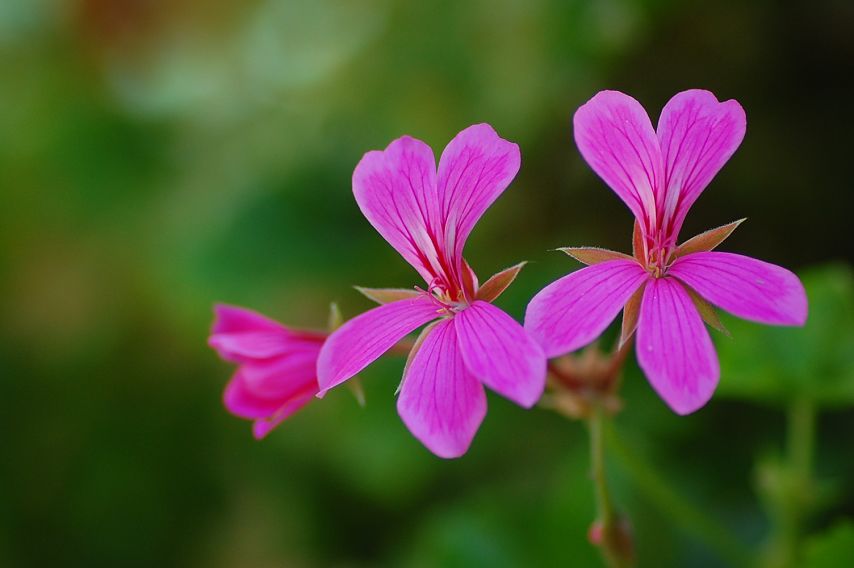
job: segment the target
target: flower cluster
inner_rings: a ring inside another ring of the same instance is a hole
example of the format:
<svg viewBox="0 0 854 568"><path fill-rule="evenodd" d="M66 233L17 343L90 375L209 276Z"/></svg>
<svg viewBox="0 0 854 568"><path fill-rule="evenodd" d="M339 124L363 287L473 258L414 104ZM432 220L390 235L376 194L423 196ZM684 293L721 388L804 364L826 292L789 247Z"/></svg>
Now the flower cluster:
<svg viewBox="0 0 854 568"><path fill-rule="evenodd" d="M578 110L573 121L576 143L585 160L628 206L635 218L632 256L590 246L562 249L588 266L552 283L534 297L527 309L524 327L492 303L509 286L523 265L515 265L481 283L463 255L466 240L480 217L511 183L520 166L520 149L483 123L461 131L444 150L437 164L430 146L407 135L392 142L385 150L366 153L353 172L353 190L357 204L371 225L423 277L424 286L411 289L358 289L380 304L328 333L294 331L245 309L218 305L210 343L223 358L240 366L225 391L225 407L236 416L255 420L255 437L262 437L308 401L347 381L418 329L424 327L409 351L397 404L399 415L414 436L436 455L450 459L465 454L486 413L485 386L526 409L538 402L546 385L547 359L570 353L594 341L622 311L622 343L637 335L637 360L655 390L677 414L696 411L711 398L719 377L717 358L705 323L720 328L713 305L749 320L776 325L802 325L807 317L807 300L799 279L786 269L741 255L713 251L740 223L732 223L677 244L687 211L737 148L745 134L745 113L736 101L720 102L708 91L693 90L677 94L665 105L656 131L639 102L620 92L602 91Z"/></svg>

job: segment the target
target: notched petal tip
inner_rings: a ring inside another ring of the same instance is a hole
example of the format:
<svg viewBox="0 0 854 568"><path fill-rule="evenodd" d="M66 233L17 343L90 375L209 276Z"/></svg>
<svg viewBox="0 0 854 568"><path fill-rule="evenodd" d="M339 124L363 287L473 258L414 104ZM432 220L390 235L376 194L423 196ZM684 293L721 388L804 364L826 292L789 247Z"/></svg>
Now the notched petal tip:
<svg viewBox="0 0 854 568"><path fill-rule="evenodd" d="M633 260L631 256L619 252L597 247L563 247L555 250L563 252L578 261L586 265L591 265L612 260Z"/></svg>
<svg viewBox="0 0 854 568"><path fill-rule="evenodd" d="M474 298L488 302L492 302L500 296L512 283L520 271L527 264L527 260L496 273L480 286Z"/></svg>
<svg viewBox="0 0 854 568"><path fill-rule="evenodd" d="M713 250L728 238L747 218L743 218L731 223L706 231L687 240L678 247L673 255L677 258L697 252L705 252Z"/></svg>

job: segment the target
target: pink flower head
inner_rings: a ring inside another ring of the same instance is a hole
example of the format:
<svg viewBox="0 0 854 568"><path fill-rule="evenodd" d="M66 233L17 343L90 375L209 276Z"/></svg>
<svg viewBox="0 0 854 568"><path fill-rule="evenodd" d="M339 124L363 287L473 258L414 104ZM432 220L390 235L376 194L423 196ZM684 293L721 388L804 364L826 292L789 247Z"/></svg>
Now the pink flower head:
<svg viewBox="0 0 854 568"><path fill-rule="evenodd" d="M254 420L253 433L256 439L264 438L271 430L310 401L318 391L316 375L316 361L325 337L323 333L292 330L251 310L227 305L218 305L214 308L215 318L208 344L225 360L237 364L238 369L226 387L223 398L226 409L237 417Z"/></svg>
<svg viewBox="0 0 854 568"><path fill-rule="evenodd" d="M352 175L354 195L362 212L377 231L420 273L427 285L425 290L370 290L364 292L384 304L351 320L334 332L321 350L318 362L318 379L322 394L355 375L416 328L435 320L420 336L406 366L397 407L402 420L417 439L438 456L448 458L464 455L486 412L485 385L526 408L537 402L544 388L546 360L541 349L514 319L490 303L504 290L521 266L503 271L479 287L477 278L462 256L465 241L478 219L512 181L520 165L519 147L499 137L489 125L479 123L460 132L446 147L437 166L430 146L407 135L394 141L383 151L367 152Z"/></svg>
<svg viewBox="0 0 854 568"><path fill-rule="evenodd" d="M798 277L784 268L736 254L711 251L733 231L739 222L703 233L677 246L678 234L689 208L741 143L747 126L744 111L735 100L719 102L711 92L693 89L675 95L664 107L656 131L638 101L620 92L602 91L577 110L574 119L575 140L585 160L630 208L635 217L634 257L600 249L564 249L589 266L563 277L536 294L527 309L525 326L540 342L549 358L581 348L601 334L624 307L624 340L636 329L638 362L656 391L675 412L687 415L710 400L719 378L718 360L703 318L714 324L717 319L706 301L745 319L776 325L803 325L807 316L807 299Z"/></svg>

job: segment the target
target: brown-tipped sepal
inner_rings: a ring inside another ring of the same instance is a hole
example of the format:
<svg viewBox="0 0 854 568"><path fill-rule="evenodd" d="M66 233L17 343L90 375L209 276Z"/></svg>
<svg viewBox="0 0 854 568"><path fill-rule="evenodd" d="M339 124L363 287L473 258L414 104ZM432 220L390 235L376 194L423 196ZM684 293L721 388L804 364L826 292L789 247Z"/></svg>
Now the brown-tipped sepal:
<svg viewBox="0 0 854 568"><path fill-rule="evenodd" d="M327 326L330 333L334 331L340 327L344 322L339 306L334 302L330 303L330 307Z"/></svg>
<svg viewBox="0 0 854 568"><path fill-rule="evenodd" d="M360 377L356 375L346 382L346 386L357 402L360 407L364 408L366 405L366 399L364 389Z"/></svg>
<svg viewBox="0 0 854 568"><path fill-rule="evenodd" d="M638 323L640 308L644 290L646 286L642 285L632 295L624 306L623 311L622 325L619 346L620 349L629 341L636 330Z"/></svg>
<svg viewBox="0 0 854 568"><path fill-rule="evenodd" d="M462 283L466 297L469 298L474 298L477 294L479 285L477 275L464 258L462 261Z"/></svg>
<svg viewBox="0 0 854 568"><path fill-rule="evenodd" d="M646 265L647 259L647 254L645 241L642 229L640 223L636 220L634 224L632 242L632 249L634 258L643 265Z"/></svg>
<svg viewBox="0 0 854 568"><path fill-rule="evenodd" d="M490 277L477 291L475 298L481 300L488 302L492 302L500 296L510 285L527 262L528 261L524 261L499 272Z"/></svg>
<svg viewBox="0 0 854 568"><path fill-rule="evenodd" d="M686 290L695 306L706 324L729 337L732 335L720 319L715 308L690 287L682 283L685 290Z"/></svg>
<svg viewBox="0 0 854 568"><path fill-rule="evenodd" d="M709 230L691 238L680 245L676 250L674 254L676 258L697 252L704 252L713 250L731 235L734 231L747 218L743 218L734 222Z"/></svg>
<svg viewBox="0 0 854 568"><path fill-rule="evenodd" d="M607 249L592 247L565 247L557 249L586 265L591 265L613 260L634 260L631 256L618 252Z"/></svg>
<svg viewBox="0 0 854 568"><path fill-rule="evenodd" d="M385 304L397 301L416 297L421 293L416 290L412 289L384 288L369 288L354 286L355 289L371 300L379 304Z"/></svg>

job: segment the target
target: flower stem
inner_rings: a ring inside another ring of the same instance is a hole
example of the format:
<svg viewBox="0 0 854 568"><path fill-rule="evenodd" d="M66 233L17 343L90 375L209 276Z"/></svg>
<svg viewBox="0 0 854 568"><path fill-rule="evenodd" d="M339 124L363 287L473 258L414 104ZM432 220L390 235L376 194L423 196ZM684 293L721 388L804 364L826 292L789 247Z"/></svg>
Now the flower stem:
<svg viewBox="0 0 854 568"><path fill-rule="evenodd" d="M588 420L590 441L591 475L595 490L597 513L597 519L595 529L599 534L592 540L599 546L606 564L611 568L627 568L633 565L633 555L631 538L627 528L615 509L608 486L605 468L605 439L604 432L607 415L605 409L601 405L595 404Z"/></svg>
<svg viewBox="0 0 854 568"><path fill-rule="evenodd" d="M730 566L745 567L753 565L753 554L727 528L685 499L665 480L655 471L654 467L620 440L613 428L609 428L606 433L607 441L620 465L629 476L631 480L653 505L676 522L684 530L703 542L718 553Z"/></svg>
<svg viewBox="0 0 854 568"><path fill-rule="evenodd" d="M767 558L766 566L773 568L787 568L797 566L799 549L803 534L805 518L812 504L814 439L815 435L816 410L814 402L806 397L797 397L790 403L787 414L787 435L783 485L780 492L773 494L777 503L773 503L772 517L775 522L775 532L772 536Z"/></svg>

